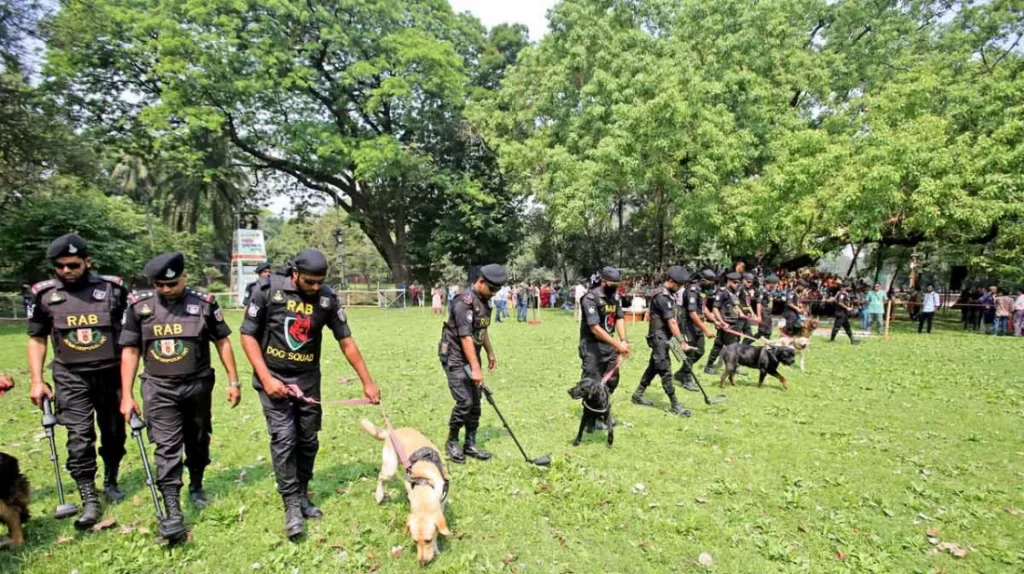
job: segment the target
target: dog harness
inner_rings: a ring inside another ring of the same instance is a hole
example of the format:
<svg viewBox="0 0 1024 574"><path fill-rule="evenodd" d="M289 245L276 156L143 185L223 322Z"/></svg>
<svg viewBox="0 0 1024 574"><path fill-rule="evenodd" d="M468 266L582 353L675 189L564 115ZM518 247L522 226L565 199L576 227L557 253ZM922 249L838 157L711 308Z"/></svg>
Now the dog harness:
<svg viewBox="0 0 1024 574"><path fill-rule="evenodd" d="M440 454L438 451L430 447L422 447L413 453L409 458L409 465L406 470L406 480L414 486L428 486L433 488L433 484L430 480L420 477L413 477L411 474L412 467L416 462L425 461L432 463L437 467L443 478L445 476L444 469ZM447 498L449 487L449 479L445 478L443 489L441 495L441 503L443 504Z"/></svg>

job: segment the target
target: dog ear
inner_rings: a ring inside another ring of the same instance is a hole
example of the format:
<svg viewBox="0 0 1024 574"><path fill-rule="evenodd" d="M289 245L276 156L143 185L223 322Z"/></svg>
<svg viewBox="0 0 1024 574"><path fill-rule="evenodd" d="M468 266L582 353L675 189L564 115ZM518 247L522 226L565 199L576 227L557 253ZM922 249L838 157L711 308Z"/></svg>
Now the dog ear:
<svg viewBox="0 0 1024 574"><path fill-rule="evenodd" d="M451 536L452 534L448 527L444 514L439 510L435 521L439 533L445 536Z"/></svg>

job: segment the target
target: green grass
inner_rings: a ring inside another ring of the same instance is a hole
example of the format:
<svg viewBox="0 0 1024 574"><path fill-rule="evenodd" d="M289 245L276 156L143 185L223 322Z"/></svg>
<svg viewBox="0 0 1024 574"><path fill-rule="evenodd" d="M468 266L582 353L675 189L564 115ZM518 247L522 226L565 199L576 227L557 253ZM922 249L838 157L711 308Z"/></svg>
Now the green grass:
<svg viewBox="0 0 1024 574"><path fill-rule="evenodd" d="M626 364L613 410L621 423L613 449L605 447L603 432L588 436L578 449L569 445L578 427L579 407L565 393L578 377L577 328L569 313L547 312L542 325L498 324L491 331L501 365L489 382L500 407L532 456L551 453L555 462L546 470L526 465L490 407L485 403L481 439L496 459L453 466L449 522L456 536L442 542L442 552L430 572L699 572L698 555L710 553L714 572L1020 572L1024 567L1024 394L1021 387L1021 340L962 334L951 326L925 338L898 328L892 341L870 340L857 347L815 339L805 374L790 369L791 390L783 393L776 382L760 390L747 382L727 390L729 402L708 408L694 394L678 391L695 415L687 421L667 414L665 397L656 384L649 393L659 408L636 407L627 401L646 363L646 348ZM388 487L393 500L378 507L372 498L381 444L357 430L359 417L376 415L367 407L327 407L314 489L327 518L309 524L309 537L295 545L283 539L281 502L275 491L264 420L254 391L245 387L242 406L231 412L223 401L223 374L215 395L213 462L206 481L214 503L203 512L186 512L194 541L174 549L154 545L155 522L135 444L130 442L121 481L129 500L106 510L120 525L104 532L77 533L70 522L50 518L56 499L45 442L39 439L39 412L29 404L22 326L0 327L0 366L16 375L20 387L0 401L0 449L18 456L36 491L26 547L18 551L0 551L0 572L106 573L167 572L416 572L415 549L401 529L408 506L397 482ZM352 310L352 327L396 426L414 426L443 446L451 400L435 354L440 320L425 310ZM328 349L323 362L326 400L360 396L358 384L340 385L335 379L352 373L337 349ZM965 558L932 552L927 530L968 550ZM630 327L631 340L643 342L646 325ZM63 430L59 442L62 464L66 458ZM398 560L389 553L397 545L405 548Z"/></svg>

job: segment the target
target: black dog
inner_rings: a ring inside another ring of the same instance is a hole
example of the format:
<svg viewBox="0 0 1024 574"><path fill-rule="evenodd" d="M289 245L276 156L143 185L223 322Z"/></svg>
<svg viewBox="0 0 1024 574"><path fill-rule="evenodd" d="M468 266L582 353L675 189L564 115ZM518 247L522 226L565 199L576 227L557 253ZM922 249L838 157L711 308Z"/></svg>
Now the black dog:
<svg viewBox="0 0 1024 574"><path fill-rule="evenodd" d="M15 457L0 452L0 521L6 525L9 531L10 539L0 537L0 548L9 545L20 546L24 540L22 526L29 518L29 508L31 497L31 488L26 476L20 472L18 461Z"/></svg>
<svg viewBox="0 0 1024 574"><path fill-rule="evenodd" d="M570 397L576 400L582 400L583 412L578 433L572 444L577 447L580 443L585 429L592 431L596 422L600 420L604 422L608 432L607 445L612 446L614 439L614 429L612 416L610 410L610 394L606 385L599 380L584 378L577 385L568 391Z"/></svg>
<svg viewBox="0 0 1024 574"><path fill-rule="evenodd" d="M778 365L783 364L790 366L794 365L796 355L795 350L789 347L781 347L753 346L741 343L733 343L724 348L721 355L725 367L720 382L720 387L724 387L727 376L731 384L735 386L734 377L736 372L740 366L759 369L760 373L758 385L763 386L765 377L769 374L779 379L784 389L789 389L785 377L778 373Z"/></svg>

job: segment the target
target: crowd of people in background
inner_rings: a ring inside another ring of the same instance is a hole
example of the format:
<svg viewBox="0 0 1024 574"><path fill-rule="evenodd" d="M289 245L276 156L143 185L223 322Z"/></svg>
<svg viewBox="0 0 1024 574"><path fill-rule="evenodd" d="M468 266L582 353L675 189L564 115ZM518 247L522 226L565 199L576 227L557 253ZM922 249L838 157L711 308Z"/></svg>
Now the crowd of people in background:
<svg viewBox="0 0 1024 574"><path fill-rule="evenodd" d="M946 301L930 284L907 290L895 285L887 289L880 283L870 284L860 280L854 283L853 291L860 330L880 334L884 331L889 302L893 302L893 314L906 312L906 317L918 324L918 333L931 333L936 313L945 308L960 310L960 322L964 330L1000 335L1024 336L1024 287L1013 292L996 286L965 288L954 301ZM587 292L589 279L584 278L571 284L561 281L520 281L504 286L494 298L495 322L514 319L518 322L528 322L530 309L560 309L573 312L579 321L579 299ZM779 308L774 309L775 314L781 313L781 301L800 281L810 286L803 292L808 307L813 315L830 316L834 313L834 299L846 279L836 274L809 268L793 271L783 269L767 270L763 273L773 273L780 279L774 294ZM625 308L634 308L634 297L641 310L659 284L653 277L639 276L621 281L618 291ZM429 290L432 313L444 315L450 302L466 287L457 283L437 283ZM426 290L417 282L412 282L407 291L412 306L425 306Z"/></svg>

